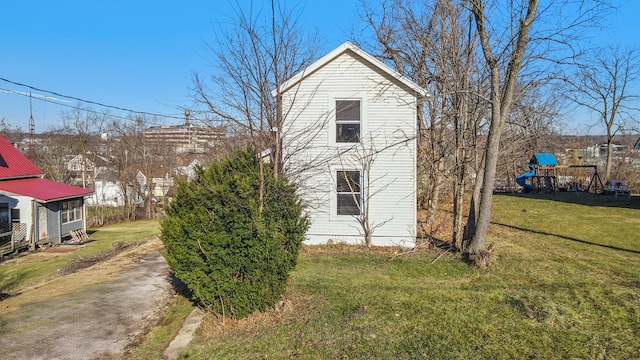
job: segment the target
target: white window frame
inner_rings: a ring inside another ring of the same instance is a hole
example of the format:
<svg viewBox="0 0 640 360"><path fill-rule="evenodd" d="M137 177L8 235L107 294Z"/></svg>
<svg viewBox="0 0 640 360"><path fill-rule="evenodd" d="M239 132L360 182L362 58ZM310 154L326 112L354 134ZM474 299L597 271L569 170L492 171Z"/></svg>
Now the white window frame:
<svg viewBox="0 0 640 360"><path fill-rule="evenodd" d="M335 143L347 143L352 144L361 142L361 131L362 107L360 99L336 99L335 102L335 120L334 125L336 129L336 134ZM350 103L357 104L357 118L338 119L338 104L346 103ZM357 125L358 129L355 135L355 140L348 139L350 140L339 141L338 134L340 133L339 128L350 125Z"/></svg>
<svg viewBox="0 0 640 360"><path fill-rule="evenodd" d="M83 219L83 205L81 199L71 200L65 201L61 203L61 218L63 224L78 221Z"/></svg>
<svg viewBox="0 0 640 360"><path fill-rule="evenodd" d="M331 172L332 181L331 198L331 218L335 220L350 220L354 217L360 216L362 213L364 197L363 178L363 172L361 169L353 168L348 168L332 167ZM340 189L338 188L339 178L342 172L357 172L359 177L359 192L357 193L359 197L358 212L357 214L339 214L338 201L339 195L353 195L351 191L339 192Z"/></svg>
<svg viewBox="0 0 640 360"><path fill-rule="evenodd" d="M329 145L340 147L353 147L354 145L361 144L363 140L364 134L366 134L366 129L367 121L366 117L367 111L367 105L364 94L358 94L344 95L339 93L337 94L331 94L328 98L328 103L327 105L330 110L331 115L328 128L329 128ZM336 139L337 135L336 104L337 101L360 101L360 118L359 122L360 126L359 137L359 142L337 142Z"/></svg>

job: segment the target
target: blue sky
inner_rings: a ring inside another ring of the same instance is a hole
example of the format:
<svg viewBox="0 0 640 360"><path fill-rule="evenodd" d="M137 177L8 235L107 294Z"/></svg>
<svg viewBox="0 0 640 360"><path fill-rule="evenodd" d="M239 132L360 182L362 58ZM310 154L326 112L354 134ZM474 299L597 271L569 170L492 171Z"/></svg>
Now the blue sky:
<svg viewBox="0 0 640 360"><path fill-rule="evenodd" d="M0 78L69 96L134 110L181 116L181 108L190 105L191 74L194 70L205 74L209 72L211 59L203 42L214 40L216 29L230 22L234 12L227 0L215 1L194 0L172 1L125 0L99 1L77 1L67 0L51 1L21 0L17 1L1 1L0 14ZM327 2L303 1L299 4L301 22L311 29L316 28L325 41L321 53L329 51L348 39L351 20L356 17L359 0L341 0L342 12L332 11ZM29 98L2 90L28 92L68 100L0 80L0 119L4 118L6 123L28 129L29 109ZM59 123L59 116L64 107L38 100L33 97L33 113L37 133ZM72 101L64 104L75 106L78 102ZM94 109L99 110L100 106L90 105Z"/></svg>
<svg viewBox="0 0 640 360"><path fill-rule="evenodd" d="M210 72L210 57L203 42L213 40L215 30L231 21L233 10L227 1L185 0L181 1L147 0L78 1L70 0L21 0L1 2L0 11L0 78L69 96L133 110L181 116L183 108L190 105L191 73L195 71L205 74ZM352 26L357 23L360 0L300 0L296 5L300 11L300 22L310 30L316 30L324 40L320 54L326 53L348 39ZM0 80L0 119L4 118L6 123L28 130L29 98L11 92L33 92L33 113L37 133L59 124L60 112L68 108L36 99L36 95L46 95L69 101L62 103L73 107L79 102L40 92ZM611 19L611 29L595 33L593 42L614 39L623 46L635 45L640 28L636 19L640 11L640 1L629 1L622 7L622 11ZM98 105L88 105L97 110L102 110ZM121 116L125 113L111 110Z"/></svg>

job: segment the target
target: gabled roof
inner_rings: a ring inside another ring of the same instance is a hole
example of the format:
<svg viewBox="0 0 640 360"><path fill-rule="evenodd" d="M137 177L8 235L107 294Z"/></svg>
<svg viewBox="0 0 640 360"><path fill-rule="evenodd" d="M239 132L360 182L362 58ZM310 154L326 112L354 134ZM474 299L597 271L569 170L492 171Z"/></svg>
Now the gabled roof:
<svg viewBox="0 0 640 360"><path fill-rule="evenodd" d="M394 78L399 82L414 91L417 95L428 96L427 91L408 78L402 75L390 67L358 47L349 41L347 41L306 68L289 79L280 86L280 91L277 89L272 91L272 95L275 96L279 93L283 93L290 89L305 78L332 61L339 56L346 52L352 52L363 58L366 61L383 72Z"/></svg>
<svg viewBox="0 0 640 360"><path fill-rule="evenodd" d="M93 190L74 186L49 180L42 178L37 177L33 178L28 178L0 181L0 193L11 195L19 195L32 197L41 202L57 201L62 200L82 197L93 193Z"/></svg>
<svg viewBox="0 0 640 360"><path fill-rule="evenodd" d="M40 177L43 175L43 171L41 170L7 140L4 137L0 136L0 180L21 178L30 177Z"/></svg>

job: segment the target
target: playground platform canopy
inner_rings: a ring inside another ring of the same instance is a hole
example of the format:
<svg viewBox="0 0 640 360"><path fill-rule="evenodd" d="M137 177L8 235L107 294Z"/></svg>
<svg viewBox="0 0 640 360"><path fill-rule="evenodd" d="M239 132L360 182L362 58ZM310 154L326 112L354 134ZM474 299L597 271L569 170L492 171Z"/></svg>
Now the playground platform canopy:
<svg viewBox="0 0 640 360"><path fill-rule="evenodd" d="M535 153L531 159L530 164L542 166L556 166L559 164L558 163L554 155L550 153Z"/></svg>

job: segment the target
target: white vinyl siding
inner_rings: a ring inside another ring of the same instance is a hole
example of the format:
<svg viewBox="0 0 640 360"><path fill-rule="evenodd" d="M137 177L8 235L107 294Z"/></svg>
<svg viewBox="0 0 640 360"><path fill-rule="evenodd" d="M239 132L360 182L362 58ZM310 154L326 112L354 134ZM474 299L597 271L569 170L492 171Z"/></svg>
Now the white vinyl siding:
<svg viewBox="0 0 640 360"><path fill-rule="evenodd" d="M386 73L366 62L356 54L347 51L320 68L283 94L284 108L286 118L283 128L283 151L286 169L292 179L300 184L300 193L309 206L308 211L312 223L307 235L307 244L322 244L330 240L351 243L361 243L363 239L361 229L356 216L338 215L337 203L336 178L338 171L360 169L362 186L361 201L368 201L370 224L383 224L375 229L372 239L373 245L401 245L410 246L415 242L416 226L416 172L415 168L416 138L416 99L413 93ZM360 104L360 143L336 143L336 100L358 100Z"/></svg>

